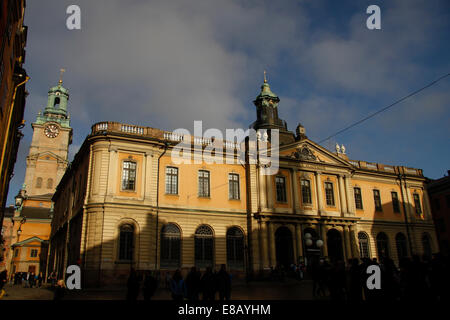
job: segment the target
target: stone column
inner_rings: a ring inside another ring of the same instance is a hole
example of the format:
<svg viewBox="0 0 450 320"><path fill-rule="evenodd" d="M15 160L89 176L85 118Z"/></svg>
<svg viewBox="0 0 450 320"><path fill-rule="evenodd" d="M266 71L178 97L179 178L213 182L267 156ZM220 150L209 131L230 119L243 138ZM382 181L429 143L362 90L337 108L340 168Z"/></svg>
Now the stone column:
<svg viewBox="0 0 450 320"><path fill-rule="evenodd" d="M298 213L300 209L299 197L298 178L297 171L298 173L298 171L295 167L291 172L292 180L292 184L293 188L292 189L294 194L293 199L293 211L294 213Z"/></svg>
<svg viewBox="0 0 450 320"><path fill-rule="evenodd" d="M341 175L338 175L339 194L341 208L341 212L342 212L341 216L343 216L348 212L347 207L347 202L346 195L343 178Z"/></svg>
<svg viewBox="0 0 450 320"><path fill-rule="evenodd" d="M322 189L321 176L321 172L315 172L316 184L317 203L318 205L318 212L321 213L324 211L323 196Z"/></svg>
<svg viewBox="0 0 450 320"><path fill-rule="evenodd" d="M298 262L298 258L299 256L302 257L304 256L303 251L303 245L302 238L301 225L299 224L295 224L296 240L297 248L297 252L296 263Z"/></svg>
<svg viewBox="0 0 450 320"><path fill-rule="evenodd" d="M360 257L358 246L357 237L355 229L355 225L351 225L349 226L350 238L350 243L353 257L358 258ZM369 243L369 248L370 246L370 241Z"/></svg>
<svg viewBox="0 0 450 320"><path fill-rule="evenodd" d="M264 268L269 266L269 262L268 251L269 253L268 246L268 235L267 226L265 222L263 222L259 221L259 226L260 246L260 257L261 269L265 269Z"/></svg>
<svg viewBox="0 0 450 320"><path fill-rule="evenodd" d="M423 192L423 199L424 215L426 219L431 221L432 220L431 213L431 209L430 202L427 190L424 187Z"/></svg>
<svg viewBox="0 0 450 320"><path fill-rule="evenodd" d="M347 210L351 215L355 215L355 209L353 193L350 186L350 177L348 176L344 176L345 197L346 198Z"/></svg>
<svg viewBox="0 0 450 320"><path fill-rule="evenodd" d="M276 251L275 244L274 231L274 227L273 223L266 222L267 225L268 223L269 244L270 254L270 266L276 267Z"/></svg>
<svg viewBox="0 0 450 320"><path fill-rule="evenodd" d="M269 209L273 209L274 207L274 195L272 181L272 175L268 175L264 176L266 177L267 195L267 205Z"/></svg>
<svg viewBox="0 0 450 320"><path fill-rule="evenodd" d="M348 259L353 258L353 255L351 247L351 242L350 231L349 226L344 225L343 227L344 239L345 244L346 258Z"/></svg>
<svg viewBox="0 0 450 320"><path fill-rule="evenodd" d="M327 227L326 229L325 224L321 224L320 226L321 232L321 239L323 242L323 255L324 257L328 257L327 239L327 234L326 236L327 231Z"/></svg>

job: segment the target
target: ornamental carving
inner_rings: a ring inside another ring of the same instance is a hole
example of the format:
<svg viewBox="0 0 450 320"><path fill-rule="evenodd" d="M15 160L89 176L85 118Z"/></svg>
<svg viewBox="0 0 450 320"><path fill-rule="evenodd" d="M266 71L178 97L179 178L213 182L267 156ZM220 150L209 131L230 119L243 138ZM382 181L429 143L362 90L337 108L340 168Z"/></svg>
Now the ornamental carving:
<svg viewBox="0 0 450 320"><path fill-rule="evenodd" d="M301 160L318 161L317 157L313 154L313 152L307 147L305 146L298 149L290 155L292 157L296 159Z"/></svg>

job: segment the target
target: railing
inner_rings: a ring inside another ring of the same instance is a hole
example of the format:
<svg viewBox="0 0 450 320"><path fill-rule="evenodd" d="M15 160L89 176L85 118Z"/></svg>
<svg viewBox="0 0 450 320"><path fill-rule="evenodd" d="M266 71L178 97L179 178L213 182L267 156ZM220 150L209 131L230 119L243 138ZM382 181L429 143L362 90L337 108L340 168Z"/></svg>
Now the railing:
<svg viewBox="0 0 450 320"><path fill-rule="evenodd" d="M92 134L100 132L119 132L133 135L137 135L142 136L151 137L172 142L179 142L183 141L187 142L190 138L192 143L197 145L206 146L213 144L214 140L210 138L198 137L194 137L161 130L149 127L143 127L135 125L124 124L116 122L102 122L92 125ZM240 150L240 144L229 141L223 140L223 146L229 150Z"/></svg>

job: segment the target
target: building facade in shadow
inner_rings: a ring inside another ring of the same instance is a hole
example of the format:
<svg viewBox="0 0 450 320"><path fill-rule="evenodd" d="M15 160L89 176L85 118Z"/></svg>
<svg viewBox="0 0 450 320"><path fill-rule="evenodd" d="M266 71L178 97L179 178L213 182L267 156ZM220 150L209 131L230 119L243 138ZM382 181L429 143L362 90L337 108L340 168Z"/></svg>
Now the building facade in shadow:
<svg viewBox="0 0 450 320"><path fill-rule="evenodd" d="M255 101L257 120L250 126L257 131L257 145L268 140L266 149L252 148L251 138L242 143L182 135L157 129L114 122L101 122L95 124L62 179L53 198L54 203L49 262L49 269L57 271L61 279L68 264L77 264L81 266L85 286L124 283L131 269L173 271L178 268L188 271L193 265L203 269L208 266L215 268L223 264L236 275L258 276L278 266L287 268L294 263L313 263L319 256L334 261L358 257L390 257L398 262L400 257L437 251L436 238L422 171L417 169L350 160L341 145L333 152L308 139L304 127L299 124L295 133L288 131L285 121L278 118L279 99L265 80ZM181 142L188 146L190 160L216 142L222 142L224 158L235 159L233 163L213 164L207 156L197 163L180 163L172 156ZM275 174L265 175L259 157L262 153L273 152L272 129L279 129L279 169ZM238 161L238 155L243 149L246 161ZM248 161L255 149L256 161Z"/></svg>

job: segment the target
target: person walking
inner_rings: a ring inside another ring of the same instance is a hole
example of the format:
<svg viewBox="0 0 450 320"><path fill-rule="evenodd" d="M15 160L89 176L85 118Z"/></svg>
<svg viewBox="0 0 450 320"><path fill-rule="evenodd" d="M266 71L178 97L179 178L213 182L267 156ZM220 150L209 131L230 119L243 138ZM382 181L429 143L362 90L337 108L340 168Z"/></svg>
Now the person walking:
<svg viewBox="0 0 450 320"><path fill-rule="evenodd" d="M38 277L37 279L39 289L42 285L43 279L43 274L44 273L40 272Z"/></svg>
<svg viewBox="0 0 450 320"><path fill-rule="evenodd" d="M181 273L179 269L177 269L174 274L171 280L170 285L170 290L172 295L172 299L176 301L182 301L185 295L186 295L185 290L185 284L181 275Z"/></svg>
<svg viewBox="0 0 450 320"><path fill-rule="evenodd" d="M212 271L212 267L207 267L207 268L201 279L203 294L203 300L215 300L216 282L216 278Z"/></svg>
<svg viewBox="0 0 450 320"><path fill-rule="evenodd" d="M64 280L61 279L57 281L56 288L54 292L54 300L58 301L63 299L65 294L65 285Z"/></svg>
<svg viewBox="0 0 450 320"><path fill-rule="evenodd" d="M139 293L139 286L140 288L139 278L135 270L131 268L129 279L128 277L127 286L127 300L132 301L136 301L138 297Z"/></svg>
<svg viewBox="0 0 450 320"><path fill-rule="evenodd" d="M148 272L147 270L143 286L143 290L144 300L151 300L151 299L155 292L157 288L157 279L152 274L149 270Z"/></svg>
<svg viewBox="0 0 450 320"><path fill-rule="evenodd" d="M219 295L219 300L230 300L231 292L231 275L226 271L226 267L225 264L222 264L220 269L217 275L217 280Z"/></svg>
<svg viewBox="0 0 450 320"><path fill-rule="evenodd" d="M199 296L201 284L201 280L200 275L195 266L194 266L186 277L185 283L186 285L186 291L187 299L190 300L195 301L199 300Z"/></svg>

